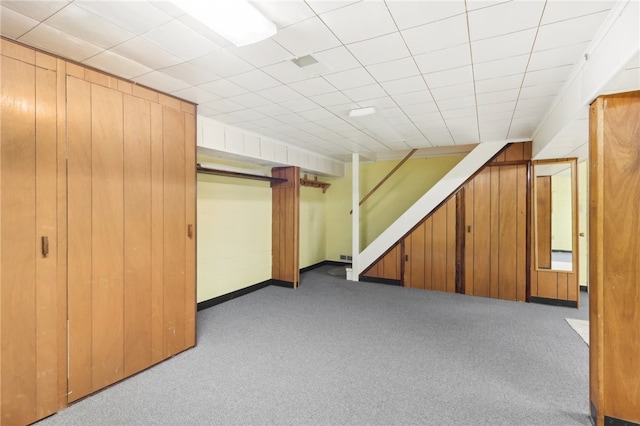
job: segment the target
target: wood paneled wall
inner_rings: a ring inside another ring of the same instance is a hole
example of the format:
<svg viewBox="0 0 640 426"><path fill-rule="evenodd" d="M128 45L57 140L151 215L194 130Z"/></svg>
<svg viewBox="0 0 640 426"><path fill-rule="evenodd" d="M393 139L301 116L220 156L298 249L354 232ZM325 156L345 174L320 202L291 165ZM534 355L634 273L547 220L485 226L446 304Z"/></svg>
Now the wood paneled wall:
<svg viewBox="0 0 640 426"><path fill-rule="evenodd" d="M533 196L535 200L534 216L535 230L533 237L533 245L535 252L537 264L539 268L551 269L552 263L552 249L551 242L552 228L551 224L552 220L552 205L551 176L539 176L535 178L534 192Z"/></svg>
<svg viewBox="0 0 640 426"><path fill-rule="evenodd" d="M272 278L294 288L298 288L300 279L299 264L299 215L300 193L300 171L298 167L280 167L272 169L272 177L287 179L287 182L275 183L272 186Z"/></svg>
<svg viewBox="0 0 640 426"><path fill-rule="evenodd" d="M619 424L640 424L640 333L640 240L637 236L640 227L640 91L599 97L590 107L590 179L589 183L590 281L590 400L597 425L612 424L616 418Z"/></svg>
<svg viewBox="0 0 640 426"><path fill-rule="evenodd" d="M404 267L404 286L414 288L452 292L456 292L456 196L454 193L444 204L428 217L404 239L405 260Z"/></svg>
<svg viewBox="0 0 640 426"><path fill-rule="evenodd" d="M0 152L0 260L1 264L0 303L2 308L0 414L3 424L29 424L92 392L139 371L195 344L195 106L125 81L2 39L2 148ZM48 236L49 253L45 256L41 251L41 236Z"/></svg>
<svg viewBox="0 0 640 426"><path fill-rule="evenodd" d="M525 301L527 297L528 257L528 227L529 209L528 196L529 190L528 171L531 154L531 142L508 145L486 166L401 240L386 254L362 274L364 278L400 280L406 287L429 289L521 301Z"/></svg>

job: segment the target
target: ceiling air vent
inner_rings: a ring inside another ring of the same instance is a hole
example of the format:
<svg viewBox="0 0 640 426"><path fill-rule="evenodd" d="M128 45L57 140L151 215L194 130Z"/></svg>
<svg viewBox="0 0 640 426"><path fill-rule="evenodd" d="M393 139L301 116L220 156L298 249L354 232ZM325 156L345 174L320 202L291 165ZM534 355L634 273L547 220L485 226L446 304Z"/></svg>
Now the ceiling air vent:
<svg viewBox="0 0 640 426"><path fill-rule="evenodd" d="M291 60L294 64L301 68L301 70L309 76L315 76L326 73L330 72L330 69L325 65L319 62L317 59L310 55L306 55L304 56L292 59Z"/></svg>

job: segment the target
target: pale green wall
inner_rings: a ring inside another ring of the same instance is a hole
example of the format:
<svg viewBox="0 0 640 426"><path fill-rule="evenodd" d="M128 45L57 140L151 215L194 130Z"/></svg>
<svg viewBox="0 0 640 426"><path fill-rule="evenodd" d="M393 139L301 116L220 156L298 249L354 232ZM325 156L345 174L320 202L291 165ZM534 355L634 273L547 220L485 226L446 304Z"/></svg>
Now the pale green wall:
<svg viewBox="0 0 640 426"><path fill-rule="evenodd" d="M299 256L300 268L307 267L326 260L326 227L325 206L326 192L324 195L320 188L306 187L302 186L300 193L300 252Z"/></svg>
<svg viewBox="0 0 640 426"><path fill-rule="evenodd" d="M578 164L578 208L579 234L584 236L578 236L579 246L579 282L581 286L588 286L588 200L588 172L587 161Z"/></svg>
<svg viewBox="0 0 640 426"><path fill-rule="evenodd" d="M410 159L361 206L360 216L361 251L369 244L461 160L465 155ZM326 256L328 260L340 260L340 254L351 255L351 184L351 165L348 165L346 178L330 180L331 185L326 194L327 241ZM360 163L360 198L364 197L384 176L398 164L399 160Z"/></svg>
<svg viewBox="0 0 640 426"><path fill-rule="evenodd" d="M571 179L571 175L553 175L551 184L552 192L552 250L572 251L572 206Z"/></svg>
<svg viewBox="0 0 640 426"><path fill-rule="evenodd" d="M199 174L197 182L197 300L200 302L235 291L271 278L271 234L272 214L271 189L268 182L257 181Z"/></svg>

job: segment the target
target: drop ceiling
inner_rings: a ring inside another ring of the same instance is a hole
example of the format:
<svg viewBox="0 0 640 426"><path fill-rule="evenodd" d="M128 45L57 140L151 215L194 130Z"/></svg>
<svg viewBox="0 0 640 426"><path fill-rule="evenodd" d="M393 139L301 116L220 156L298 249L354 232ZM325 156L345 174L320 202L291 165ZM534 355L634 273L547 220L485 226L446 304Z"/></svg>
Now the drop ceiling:
<svg viewBox="0 0 640 426"><path fill-rule="evenodd" d="M329 1L307 0L253 1L254 5L276 24L279 32L270 39L245 47L234 46L170 3L162 1L0 1L1 35L199 104L198 115L342 161L354 153L385 156L411 148L430 148L508 140L530 140L540 122L605 21L615 1L374 1ZM563 143L567 153L586 143L586 122L581 115ZM375 118L394 131L379 132L366 121L348 117L350 109L375 107ZM318 62L302 68L292 60L309 55Z"/></svg>

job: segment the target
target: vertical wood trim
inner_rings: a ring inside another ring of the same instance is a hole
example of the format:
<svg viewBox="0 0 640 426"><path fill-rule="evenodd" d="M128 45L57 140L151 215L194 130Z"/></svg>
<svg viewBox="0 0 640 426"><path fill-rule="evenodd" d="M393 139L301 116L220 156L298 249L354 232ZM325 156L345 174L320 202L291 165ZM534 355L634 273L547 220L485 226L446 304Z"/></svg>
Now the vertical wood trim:
<svg viewBox="0 0 640 426"><path fill-rule="evenodd" d="M57 250L58 233L56 208L57 202L57 116L56 112L57 82L56 72L36 67L35 105L36 151L36 238L47 235L51 252L44 258L36 242L36 264L36 367L37 395L36 418L43 418L57 411L58 362L57 357L57 347L58 343L57 324L58 299L57 290L57 258L59 254Z"/></svg>
<svg viewBox="0 0 640 426"><path fill-rule="evenodd" d="M67 113L66 62L57 58L56 63L57 75L57 103L56 108L57 122L57 230L58 247L57 286L57 305L58 309L57 322L57 329L58 343L57 350L58 382L57 386L58 398L58 410L67 406L68 369L67 336L68 278L68 230L67 221L68 217L67 204L68 200L67 193L68 172L67 167L67 154L68 150L67 131Z"/></svg>
<svg viewBox="0 0 640 426"><path fill-rule="evenodd" d="M187 226L192 225L192 237L186 239L186 263L185 267L186 275L185 300L185 347L193 347L196 343L196 307L197 303L196 290L196 238L197 234L196 213L196 171L195 167L196 163L196 117L191 114L184 113L185 128L185 211Z"/></svg>
<svg viewBox="0 0 640 426"><path fill-rule="evenodd" d="M162 106L156 103L151 103L150 130L151 144L150 151L151 173L151 293L151 332L152 340L151 355L152 363L158 362L164 358L164 234L164 146L163 117Z"/></svg>
<svg viewBox="0 0 640 426"><path fill-rule="evenodd" d="M490 276L489 297L500 298L499 287L499 273L500 257L502 253L499 243L500 217L500 177L501 167L492 167L490 170L490 210L489 215L490 225L489 229L490 237Z"/></svg>
<svg viewBox="0 0 640 426"><path fill-rule="evenodd" d="M526 292L527 284L529 251L528 236L528 221L529 217L528 212L528 181L527 177L528 173L528 165L516 166L517 181L516 179L516 193L517 197L516 216L516 287L515 300L520 301L526 301L527 297Z"/></svg>
<svg viewBox="0 0 640 426"><path fill-rule="evenodd" d="M542 268L551 269L551 212L551 176L537 176L535 194L536 205L535 209L536 213L536 244L537 268Z"/></svg>
<svg viewBox="0 0 640 426"><path fill-rule="evenodd" d="M73 77L67 77L67 106L68 188L68 252L68 363L69 367L68 390L68 401L72 402L92 392L92 370L91 366L92 352L92 340L91 325L93 320L91 307L92 293L92 226L91 222L92 198L92 155L91 132L91 88L89 83Z"/></svg>
<svg viewBox="0 0 640 426"><path fill-rule="evenodd" d="M474 243L475 225L474 220L475 206L474 202L475 178L465 186L464 193L465 199L464 203L465 207L465 219L463 232L465 241L464 268L464 293L469 295L474 294L474 258Z"/></svg>
<svg viewBox="0 0 640 426"><path fill-rule="evenodd" d="M91 88L92 154L92 258L92 349L92 390L100 389L123 378L124 351L123 270L124 231L123 200L123 102L121 93L92 83Z"/></svg>
<svg viewBox="0 0 640 426"><path fill-rule="evenodd" d="M150 101L124 94L124 254L124 372L126 376L136 373L152 363L151 354L152 341L151 326L152 293L151 284L151 203L151 137L150 133L151 123Z"/></svg>
<svg viewBox="0 0 640 426"><path fill-rule="evenodd" d="M526 249L525 254L526 258L525 263L525 281L524 300L529 303L531 296L531 282L533 273L532 272L531 262L532 254L531 242L532 236L532 218L532 208L531 204L532 194L532 166L530 160L526 167L526 191L525 195L526 199L526 244ZM531 143L527 144L525 144L524 153L526 159L531 159Z"/></svg>
<svg viewBox="0 0 640 426"><path fill-rule="evenodd" d="M36 418L37 385L36 376L36 260L38 247L36 240L36 166L35 101L36 87L34 66L2 56L2 114L0 147L2 184L0 196L5 207L2 217L2 245L12 249L2 251L0 278L2 301L0 308L0 335L2 339L1 392L0 411L2 415L1 423L32 423Z"/></svg>
<svg viewBox="0 0 640 426"><path fill-rule="evenodd" d="M456 291L457 244L456 227L457 229L456 220L456 196L454 195L446 202L446 263L446 291L449 292L455 293Z"/></svg>
<svg viewBox="0 0 640 426"><path fill-rule="evenodd" d="M185 198L185 160L184 125L183 114L179 111L167 106L163 106L164 178L164 356L169 357L185 349L185 321L184 312L186 301L185 287L186 241Z"/></svg>
<svg viewBox="0 0 640 426"><path fill-rule="evenodd" d="M456 203L456 269L455 273L456 279L455 292L465 294L465 242L466 238L465 221L466 214L465 209L466 190L464 187L455 195Z"/></svg>
<svg viewBox="0 0 640 426"><path fill-rule="evenodd" d="M272 278L284 281L291 282L295 289L299 284L299 220L300 172L298 167L286 167L282 168L274 168L271 176L286 178L287 182L272 185Z"/></svg>

